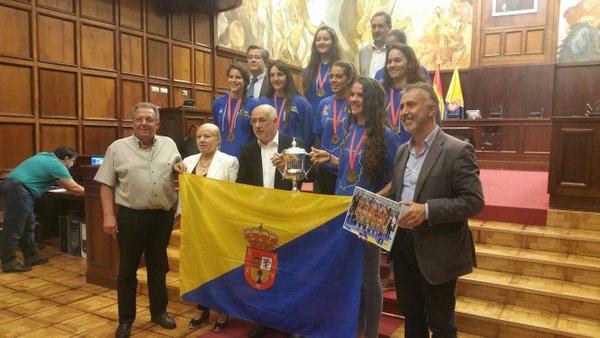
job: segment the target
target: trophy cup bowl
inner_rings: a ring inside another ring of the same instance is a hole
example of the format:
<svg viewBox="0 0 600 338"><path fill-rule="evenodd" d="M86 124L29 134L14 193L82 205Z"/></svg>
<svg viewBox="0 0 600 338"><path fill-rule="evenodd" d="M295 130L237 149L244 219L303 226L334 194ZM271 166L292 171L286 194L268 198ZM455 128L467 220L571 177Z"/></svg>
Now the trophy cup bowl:
<svg viewBox="0 0 600 338"><path fill-rule="evenodd" d="M283 168L278 167L278 169L284 179L292 180L293 186L292 191L298 191L297 182L305 179L308 173L312 168L312 163L309 167L309 156L305 149L298 147L295 138L293 138L292 145L291 147L284 150L281 154L284 163Z"/></svg>

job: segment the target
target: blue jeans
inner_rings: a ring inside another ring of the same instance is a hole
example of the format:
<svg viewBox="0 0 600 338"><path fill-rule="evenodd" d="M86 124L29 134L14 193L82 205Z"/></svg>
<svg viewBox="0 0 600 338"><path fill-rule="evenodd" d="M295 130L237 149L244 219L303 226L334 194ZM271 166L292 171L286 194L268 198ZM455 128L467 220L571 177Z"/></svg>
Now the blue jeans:
<svg viewBox="0 0 600 338"><path fill-rule="evenodd" d="M3 182L0 182L0 196L4 201L4 222L2 234L0 242L0 257L2 268L9 269L13 267L17 263L15 253L18 247L22 251L25 263L34 262L39 259L38 252L35 246L34 239L34 235L35 225L33 212L35 200L29 192L20 182L10 178L6 178Z"/></svg>

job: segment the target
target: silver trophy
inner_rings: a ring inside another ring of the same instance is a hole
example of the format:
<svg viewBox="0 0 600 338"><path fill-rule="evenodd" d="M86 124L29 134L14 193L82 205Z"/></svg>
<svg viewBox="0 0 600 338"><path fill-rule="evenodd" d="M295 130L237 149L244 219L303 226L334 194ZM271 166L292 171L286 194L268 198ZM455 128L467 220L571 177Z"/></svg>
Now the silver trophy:
<svg viewBox="0 0 600 338"><path fill-rule="evenodd" d="M284 179L292 180L293 186L292 191L298 191L297 182L305 179L308 173L312 168L312 164L310 164L309 156L305 149L298 147L295 138L293 138L292 145L291 147L284 150L281 154L281 156L284 162L283 168L278 167L278 169Z"/></svg>

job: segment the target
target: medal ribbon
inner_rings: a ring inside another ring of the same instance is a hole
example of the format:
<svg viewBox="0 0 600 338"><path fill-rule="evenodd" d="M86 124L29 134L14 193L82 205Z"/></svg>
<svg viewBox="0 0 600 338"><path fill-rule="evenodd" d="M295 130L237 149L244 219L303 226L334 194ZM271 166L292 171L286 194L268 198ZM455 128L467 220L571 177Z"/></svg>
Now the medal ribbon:
<svg viewBox="0 0 600 338"><path fill-rule="evenodd" d="M356 159L357 154L361 147L366 135L366 131L364 132L356 146L354 146L354 142L356 134L356 130L359 128L355 128L353 132L353 134L349 150L349 169L354 170Z"/></svg>
<svg viewBox="0 0 600 338"><path fill-rule="evenodd" d="M317 89L322 89L324 88L324 84L329 74L330 66L329 64L325 75L326 76L322 76L321 72L321 68L319 65L319 67L316 81Z"/></svg>
<svg viewBox="0 0 600 338"><path fill-rule="evenodd" d="M398 126L399 128L399 122L400 108L401 104L400 103L396 109L394 99L394 95L395 91L392 87L389 94L390 98L390 106L389 104L390 116L391 122L393 126Z"/></svg>
<svg viewBox="0 0 600 338"><path fill-rule="evenodd" d="M284 97L282 102L282 106L278 109L277 104L278 97L275 93L274 95L274 101L275 109L278 110L278 117L277 128L279 128L280 122L283 120L285 123L285 116L283 113L285 110L286 102L286 98Z"/></svg>
<svg viewBox="0 0 600 338"><path fill-rule="evenodd" d="M229 126L229 133L232 133L234 129L238 114L237 114L240 108L241 103L242 99L238 99L235 108L233 112L231 109L231 95L228 95L227 114Z"/></svg>
<svg viewBox="0 0 600 338"><path fill-rule="evenodd" d="M339 113L337 111L337 100L334 96L333 103L333 135L337 135L337 131L341 120L342 111L343 111L346 105L347 101L347 99L342 100L344 101Z"/></svg>

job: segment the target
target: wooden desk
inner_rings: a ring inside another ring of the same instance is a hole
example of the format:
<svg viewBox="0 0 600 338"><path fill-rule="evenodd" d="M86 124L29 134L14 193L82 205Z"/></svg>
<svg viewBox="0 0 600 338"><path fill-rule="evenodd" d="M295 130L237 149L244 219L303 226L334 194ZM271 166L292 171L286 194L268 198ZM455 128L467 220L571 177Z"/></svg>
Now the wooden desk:
<svg viewBox="0 0 600 338"><path fill-rule="evenodd" d="M551 120L547 118L502 118L496 119L488 118L486 119L467 119L455 120L449 119L443 120L442 125L444 131L461 139L470 138L477 154L477 160L481 168L496 169L531 170L548 171L550 151ZM472 130L468 132L465 128Z"/></svg>
<svg viewBox="0 0 600 338"><path fill-rule="evenodd" d="M552 152L550 164L549 181L550 206L555 208L572 209L600 212L600 118L584 117L553 117L552 122Z"/></svg>

